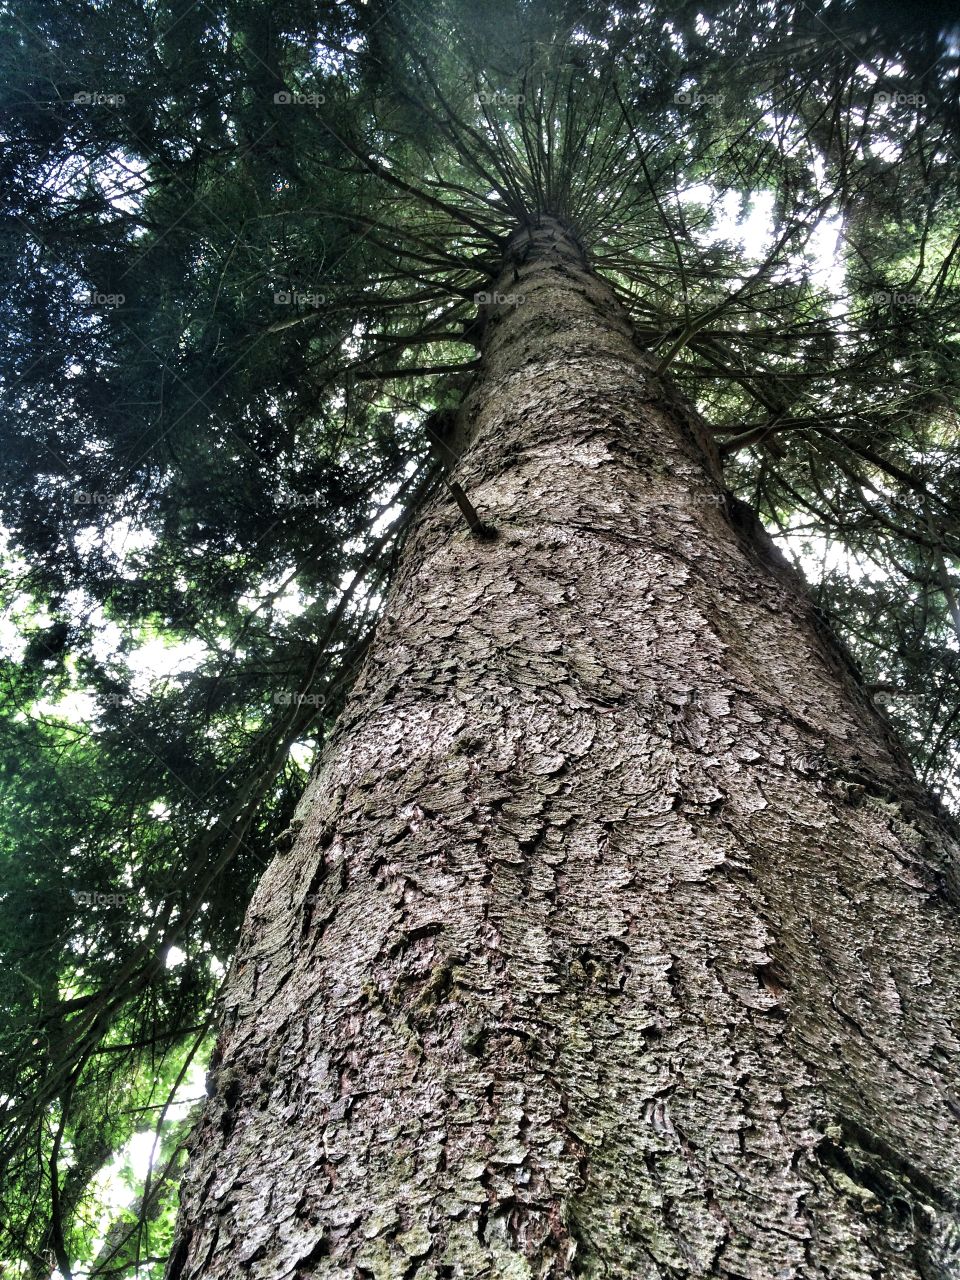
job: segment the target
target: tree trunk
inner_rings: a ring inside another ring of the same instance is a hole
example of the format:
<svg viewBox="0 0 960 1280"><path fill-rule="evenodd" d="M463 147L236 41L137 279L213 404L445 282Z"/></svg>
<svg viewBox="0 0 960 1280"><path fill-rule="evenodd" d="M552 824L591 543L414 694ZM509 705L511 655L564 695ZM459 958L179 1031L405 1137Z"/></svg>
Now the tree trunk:
<svg viewBox="0 0 960 1280"><path fill-rule="evenodd" d="M373 1277L377 1280L716 1277L925 1280L959 1274L956 1200L960 1182L957 847L950 822L916 783L906 759L796 578L742 505L724 495L714 453L695 415L654 376L609 285L592 274L572 232L550 218L514 236L487 315L481 371L461 410L456 480L497 538L475 538L448 490L433 500L410 539L375 644L304 803L298 841L267 870L250 907L225 1006L207 1110L194 1138L170 1280Z"/></svg>

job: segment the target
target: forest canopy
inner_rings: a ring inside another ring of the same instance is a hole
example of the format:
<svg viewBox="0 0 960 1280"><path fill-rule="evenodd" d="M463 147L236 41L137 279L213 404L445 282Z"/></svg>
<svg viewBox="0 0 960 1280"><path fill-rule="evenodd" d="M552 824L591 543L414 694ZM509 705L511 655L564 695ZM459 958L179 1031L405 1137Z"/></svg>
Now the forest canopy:
<svg viewBox="0 0 960 1280"><path fill-rule="evenodd" d="M427 422L459 401L476 365L486 302L512 231L546 213L567 221L629 312L642 347L704 417L724 460L725 483L804 570L817 605L932 791L955 807L960 729L960 277L960 25L948 4L862 0L618 5L496 0L351 3L27 0L2 7L2 453L3 735L0 747L0 1173L4 1185L1 1264L24 1276L162 1274L185 1132L207 1054L215 999L255 881L287 835L305 779L366 650L407 528L445 473ZM130 1158L142 1134L153 1154L146 1178Z"/></svg>

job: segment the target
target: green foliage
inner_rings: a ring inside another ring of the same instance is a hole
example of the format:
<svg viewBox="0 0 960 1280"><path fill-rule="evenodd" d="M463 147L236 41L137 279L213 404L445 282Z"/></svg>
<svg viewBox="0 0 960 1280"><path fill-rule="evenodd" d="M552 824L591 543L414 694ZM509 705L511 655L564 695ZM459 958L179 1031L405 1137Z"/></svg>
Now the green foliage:
<svg viewBox="0 0 960 1280"><path fill-rule="evenodd" d="M958 565L958 180L957 33L948 9L848 0L821 4L716 3L639 6L512 0L347 3L30 0L1 15L4 116L0 386L5 411L0 486L8 544L1 583L9 643L0 671L6 731L0 746L0 1157L6 1194L0 1260L27 1275L161 1273L187 1119L176 1097L206 1050L213 1000L255 880L288 825L311 758L328 732L368 640L408 522L434 481L422 419L458 398L477 356L476 293L486 288L512 228L544 211L570 219L630 310L639 338L705 413L726 461L728 481L797 555L929 782L947 795L960 732ZM160 1136L149 1186L131 1179L131 1204L111 1227L102 1173L147 1128Z"/></svg>

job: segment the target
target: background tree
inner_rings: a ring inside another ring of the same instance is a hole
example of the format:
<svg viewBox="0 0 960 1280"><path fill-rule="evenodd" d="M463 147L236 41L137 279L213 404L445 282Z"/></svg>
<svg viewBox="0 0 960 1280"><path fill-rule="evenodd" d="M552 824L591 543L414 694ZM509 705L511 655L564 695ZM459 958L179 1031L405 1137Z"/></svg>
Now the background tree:
<svg viewBox="0 0 960 1280"><path fill-rule="evenodd" d="M859 659L867 685L909 745L921 775L948 799L960 717L957 677L957 105L956 33L934 5L914 15L877 4L673 6L630 14L590 5L152 6L29 4L4 15L4 321L6 605L22 636L5 664L3 1152L8 1208L0 1254L40 1273L93 1261L104 1225L94 1177L150 1115L163 1129L170 1090L208 1050L209 1011L253 885L289 823L311 756L330 728L363 652L411 517L440 479L423 420L460 399L475 360L484 308L509 233L539 211L561 212L576 225L656 362L705 413L725 462L724 479L813 571L816 601ZM160 1266L170 1236L145 1212L101 1269ZM769 228L744 244L722 216L733 207L769 212Z"/></svg>

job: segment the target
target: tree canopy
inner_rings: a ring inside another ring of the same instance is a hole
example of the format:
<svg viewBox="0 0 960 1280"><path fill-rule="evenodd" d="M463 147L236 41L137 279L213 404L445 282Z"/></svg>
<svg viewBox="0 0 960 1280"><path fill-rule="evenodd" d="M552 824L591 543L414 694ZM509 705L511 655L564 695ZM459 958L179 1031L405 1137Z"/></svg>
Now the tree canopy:
<svg viewBox="0 0 960 1280"><path fill-rule="evenodd" d="M510 232L545 212L569 221L630 312L640 342L706 418L724 458L727 483L803 566L824 617L842 637L928 784L950 804L960 733L960 458L956 441L960 393L960 28L948 4L858 0L611 5L550 0L376 0L308 5L297 0L29 0L2 9L2 461L4 634L0 758L0 1167L6 1191L0 1257L30 1276L161 1274L193 1080L207 1053L215 996L256 877L286 838L306 773L364 653L407 526L441 478L424 422L459 399L475 368L489 290ZM110 1163L147 1129L158 1138L147 1181ZM130 1204L118 1212L105 1192L104 1168L129 1182Z"/></svg>

